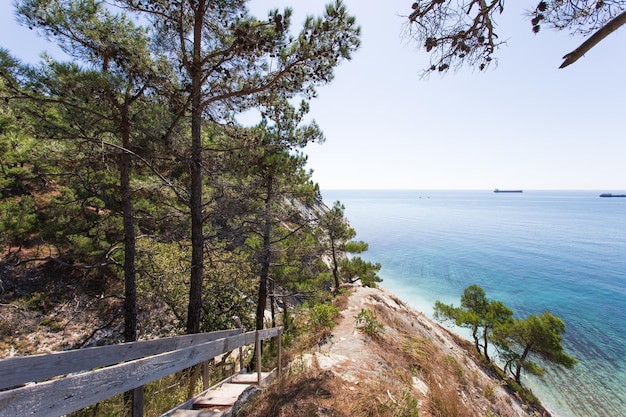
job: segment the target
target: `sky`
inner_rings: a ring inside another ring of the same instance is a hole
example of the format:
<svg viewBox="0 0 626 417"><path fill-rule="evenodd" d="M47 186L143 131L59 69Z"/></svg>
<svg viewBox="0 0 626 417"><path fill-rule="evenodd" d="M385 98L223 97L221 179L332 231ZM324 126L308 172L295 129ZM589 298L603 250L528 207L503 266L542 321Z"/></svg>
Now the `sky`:
<svg viewBox="0 0 626 417"><path fill-rule="evenodd" d="M468 68L442 76L435 73L425 80L419 76L429 64L429 57L403 35L404 16L410 13L412 0L367 1L363 0L343 0L363 30L361 48L337 68L332 82L318 89L318 97L311 102L310 117L316 121L326 136L326 143L309 145L305 150L314 179L322 189L553 189L582 189L603 192L626 191L626 80L625 27L613 33L574 64L564 69L558 69L562 56L576 48L585 39L545 28L537 35L532 33L530 23L523 13L535 5L535 0L506 0L504 13L497 19L499 36L508 42L497 54L498 64L482 72ZM36 62L43 51L55 51L55 47L15 22L11 0L0 0L0 45L25 62ZM252 0L247 5L257 17L264 18L269 9L291 7L294 12L291 25L296 32L307 15L321 15L328 0Z"/></svg>

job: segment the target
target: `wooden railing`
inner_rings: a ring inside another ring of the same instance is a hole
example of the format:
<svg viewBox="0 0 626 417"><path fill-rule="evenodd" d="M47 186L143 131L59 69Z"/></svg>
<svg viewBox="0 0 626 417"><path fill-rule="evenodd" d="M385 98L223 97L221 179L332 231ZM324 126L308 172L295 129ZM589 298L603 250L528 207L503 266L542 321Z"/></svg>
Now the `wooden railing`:
<svg viewBox="0 0 626 417"><path fill-rule="evenodd" d="M141 388L146 384L171 374L207 361L215 357L247 345L256 344L258 353L261 340L278 336L279 366L280 362L282 327L244 333L241 329L221 331L74 350L0 360L0 417L36 416L41 417L58 417L81 409L122 393ZM260 354L257 355L257 369L260 369Z"/></svg>

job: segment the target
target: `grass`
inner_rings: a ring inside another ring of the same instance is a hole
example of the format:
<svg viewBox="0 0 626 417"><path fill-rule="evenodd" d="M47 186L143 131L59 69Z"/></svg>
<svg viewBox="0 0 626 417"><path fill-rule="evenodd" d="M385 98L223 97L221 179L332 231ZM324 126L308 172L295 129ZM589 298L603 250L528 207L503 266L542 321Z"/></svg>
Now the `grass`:
<svg viewBox="0 0 626 417"><path fill-rule="evenodd" d="M262 394L248 402L236 416L241 417L289 417L293 416L304 417L330 416L337 417L368 417L372 416L391 417L418 417L418 400L410 390L399 391L394 394L388 390L388 381L382 380L365 380L357 384L348 383L334 373L327 370L323 371L314 366L310 368L303 368L293 369L280 381L267 388Z"/></svg>
<svg viewBox="0 0 626 417"><path fill-rule="evenodd" d="M403 348L406 353L411 359L419 377L426 382L429 388L426 403L426 407L432 416L439 417L468 417L473 415L471 409L466 406L459 393L466 384L464 372L455 358L440 351L430 339L419 337L410 338L404 343Z"/></svg>

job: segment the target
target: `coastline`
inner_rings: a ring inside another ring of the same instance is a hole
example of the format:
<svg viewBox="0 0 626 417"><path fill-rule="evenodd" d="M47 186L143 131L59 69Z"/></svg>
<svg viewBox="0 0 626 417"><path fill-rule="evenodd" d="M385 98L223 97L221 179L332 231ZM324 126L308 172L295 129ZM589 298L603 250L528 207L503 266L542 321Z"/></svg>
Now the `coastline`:
<svg viewBox="0 0 626 417"><path fill-rule="evenodd" d="M399 297L395 291L385 286L385 280L377 285L376 289L392 299L398 299L415 315L419 317L421 322L428 326L439 330L438 337L442 337L447 339L450 346L461 340L466 342L463 346L471 348L471 340L469 331L463 332L464 329L446 326L431 318L432 314L429 315L424 312L433 312L432 306L428 304L426 300L420 297L414 298L420 300L420 303L410 302L404 297ZM524 388L532 392L541 402L542 407L545 412L542 416L549 417L570 417L558 410L552 405L546 402L541 392L535 392L529 387L525 385ZM502 368L500 364L495 361L496 365ZM467 356L473 356L466 351Z"/></svg>
<svg viewBox="0 0 626 417"><path fill-rule="evenodd" d="M379 276L384 280L381 284L430 317L435 300L458 306L463 289L474 283L484 288L488 297L505 303L521 318L548 310L563 320L566 326L563 342L566 351L580 361L573 369L549 368L543 377L522 375L522 382L536 393L546 406L562 417L585 417L626 416L626 329L619 320L626 314L624 299L626 260L626 222L622 204L597 197L599 192L586 190L525 192L523 198L500 198L490 191L336 191L327 196L345 204L347 217L361 240L368 242L369 250L361 255L365 261L383 264Z"/></svg>
<svg viewBox="0 0 626 417"><path fill-rule="evenodd" d="M288 368L294 371L279 384L274 384L244 407L242 417L260 417L270 415L329 415L345 417L359 415L439 417L444 416L466 417L483 416L529 417L553 417L524 392L514 392L498 375L493 368L472 352L472 345L411 307L392 292L382 286L366 287L357 283L343 285L344 290L334 299L333 304L338 310L331 326L313 334L307 348L288 353Z"/></svg>
<svg viewBox="0 0 626 417"><path fill-rule="evenodd" d="M533 405L525 400L526 396L513 392L494 370L473 353L473 347L471 343L430 318L410 305L384 286L366 287L357 284L345 286L350 288L338 322L331 335L321 342L315 350L305 356L304 360L311 369L318 367L322 372L329 371L344 380L344 389L352 390L382 384L393 392L411 392L417 397L419 416L430 417L440 415L442 402L448 406L443 415L476 416L488 415L514 417L560 417L541 406ZM363 331L355 321L357 313L367 309L381 326L380 332L372 334Z"/></svg>

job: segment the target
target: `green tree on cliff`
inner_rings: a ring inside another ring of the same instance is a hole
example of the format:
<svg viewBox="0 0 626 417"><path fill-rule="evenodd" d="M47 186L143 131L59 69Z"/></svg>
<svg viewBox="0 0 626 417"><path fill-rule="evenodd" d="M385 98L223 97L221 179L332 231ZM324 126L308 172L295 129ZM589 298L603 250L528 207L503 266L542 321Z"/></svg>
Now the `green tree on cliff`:
<svg viewBox="0 0 626 417"><path fill-rule="evenodd" d="M510 371L517 383L521 383L520 378L522 369L537 376L541 376L546 372L538 363L532 360L532 356L534 355L550 363L571 368L577 363L576 359L565 353L561 342L562 336L565 331L565 323L547 311L540 315L532 315L523 320L517 319L504 326L494 329L492 339L505 361L505 371Z"/></svg>
<svg viewBox="0 0 626 417"><path fill-rule="evenodd" d="M321 240L326 248L326 252L330 257L330 264L334 281L334 292L337 292L343 279L352 281L357 278L357 273L365 285L373 285L381 280L376 274L380 268L380 264L372 264L368 262L364 262L359 257L352 260L343 258L345 254L361 253L368 250L368 243L361 241L353 241L352 239L356 236L356 232L349 224L344 216L345 206L338 201L336 201L331 209L322 216L320 220L320 229L324 235Z"/></svg>
<svg viewBox="0 0 626 417"><path fill-rule="evenodd" d="M461 298L461 303L460 307L444 304L437 300L434 307L434 317L438 320L453 320L457 326L471 329L475 347L478 352L482 352L485 358L489 361L488 346L488 341L492 333L495 329L508 323L512 320L513 312L501 302L487 299L485 292L482 288L474 283L465 289Z"/></svg>
<svg viewBox="0 0 626 417"><path fill-rule="evenodd" d="M356 282L359 279L364 286L375 287L377 282L382 282L382 279L378 275L378 273L382 267L380 263L373 263L365 261L360 257L356 256L356 257L345 258L340 261L340 269L344 280L350 283ZM347 245L347 250L350 254L350 245Z"/></svg>

